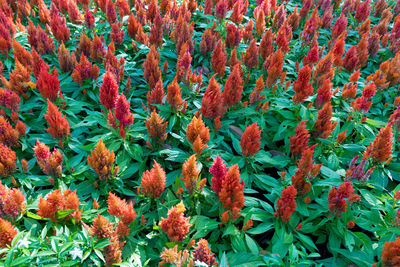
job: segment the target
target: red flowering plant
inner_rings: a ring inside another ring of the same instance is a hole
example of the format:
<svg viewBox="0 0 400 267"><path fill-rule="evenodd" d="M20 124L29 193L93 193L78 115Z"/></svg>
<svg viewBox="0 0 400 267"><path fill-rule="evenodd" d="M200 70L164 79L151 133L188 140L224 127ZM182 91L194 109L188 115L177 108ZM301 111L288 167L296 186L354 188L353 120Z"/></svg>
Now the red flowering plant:
<svg viewBox="0 0 400 267"><path fill-rule="evenodd" d="M110 266L114 264L141 266L259 266L320 265L395 266L398 262L399 190L400 164L399 157L400 99L399 95L400 69L400 4L395 1L344 0L340 1L207 0L203 1L129 0L28 0L4 1L0 5L0 264Z"/></svg>

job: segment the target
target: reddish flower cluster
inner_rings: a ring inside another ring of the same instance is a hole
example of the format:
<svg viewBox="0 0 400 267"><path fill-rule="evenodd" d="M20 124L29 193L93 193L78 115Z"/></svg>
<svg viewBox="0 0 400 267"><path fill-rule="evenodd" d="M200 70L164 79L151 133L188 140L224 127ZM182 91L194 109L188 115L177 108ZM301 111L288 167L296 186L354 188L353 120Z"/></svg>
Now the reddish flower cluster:
<svg viewBox="0 0 400 267"><path fill-rule="evenodd" d="M364 113L368 112L368 111L372 105L372 101L370 101L373 96L374 96L376 91L376 87L374 83L368 83L363 90L362 94L363 95L359 97L351 103L352 107L358 112L362 112Z"/></svg>
<svg viewBox="0 0 400 267"><path fill-rule="evenodd" d="M211 180L212 184L212 189L215 193L219 194L221 190L222 185L222 181L224 180L229 169L224 162L222 158L218 155L217 156L212 165L209 170L209 171L213 176Z"/></svg>
<svg viewBox="0 0 400 267"><path fill-rule="evenodd" d="M316 129L316 134L318 134L320 138L328 138L333 130L336 128L337 122L331 122L332 114L332 107L331 102L328 102L319 110L317 119L314 124L314 128Z"/></svg>
<svg viewBox="0 0 400 267"><path fill-rule="evenodd" d="M297 206L296 201L296 197L297 193L296 189L292 186L288 186L287 188L283 188L280 198L277 201L277 208L275 213L274 214L275 217L280 217L286 223L289 221L293 213L296 209Z"/></svg>
<svg viewBox="0 0 400 267"><path fill-rule="evenodd" d="M19 110L20 102L20 98L17 93L14 92L6 89L0 88L0 105L4 107L8 108L14 111L18 111Z"/></svg>
<svg viewBox="0 0 400 267"><path fill-rule="evenodd" d="M81 218L82 210L79 210L80 201L77 195L76 196L76 191L72 192L68 189L63 192L59 189L53 191L48 194L46 200L41 197L40 198L38 206L38 215L45 218L49 218L52 221L57 221L63 219L68 220L72 218L77 222L79 222ZM66 216L58 212L66 211L74 210Z"/></svg>
<svg viewBox="0 0 400 267"><path fill-rule="evenodd" d="M374 161L380 163L384 163L390 159L392 155L393 143L393 138L392 125L393 124L389 123L379 131L374 140L369 146L366 151L371 151L371 156Z"/></svg>
<svg viewBox="0 0 400 267"><path fill-rule="evenodd" d="M71 76L74 81L81 85L82 85L84 81L88 79L97 80L97 79L99 75L99 68L97 65L90 63L86 56L82 53L80 58L80 62L76 64L72 74Z"/></svg>
<svg viewBox="0 0 400 267"><path fill-rule="evenodd" d="M347 171L345 176L347 180L356 179L362 182L367 182L369 179L375 167L369 168L365 173L365 167L368 161L367 158L363 157L361 162L357 165L357 161L359 157L360 156L355 156L352 160Z"/></svg>
<svg viewBox="0 0 400 267"><path fill-rule="evenodd" d="M193 259L196 263L198 261L207 265L208 266L217 266L217 262L215 257L213 253L212 253L207 240L201 238L198 242L194 252L192 253L193 257Z"/></svg>
<svg viewBox="0 0 400 267"><path fill-rule="evenodd" d="M108 110L113 110L116 104L116 100L118 96L118 85L114 75L109 71L107 71L104 76L102 85L100 89L100 103Z"/></svg>
<svg viewBox="0 0 400 267"><path fill-rule="evenodd" d="M191 224L189 224L189 218L184 216L184 212L186 209L183 203L181 201L179 204L171 208L168 212L168 218L161 218L160 226L163 232L167 234L170 241L173 242L178 242L182 241L189 231Z"/></svg>
<svg viewBox="0 0 400 267"><path fill-rule="evenodd" d="M203 96L201 106L201 112L205 118L211 119L215 119L223 116L224 110L223 104L223 100L224 98L222 96L220 87L218 83L215 79L214 75L210 80L207 88L206 91Z"/></svg>
<svg viewBox="0 0 400 267"><path fill-rule="evenodd" d="M186 108L186 102L182 100L181 91L179 84L177 82L177 78L176 76L172 83L168 86L167 98L167 102L168 102L172 110L176 112L179 111L180 111L184 112Z"/></svg>
<svg viewBox="0 0 400 267"><path fill-rule="evenodd" d="M228 78L224 87L224 90L222 94L223 99L223 103L226 108L231 107L240 101L242 97L243 87L243 80L241 75L240 66L241 65L237 64L233 67L233 69Z"/></svg>
<svg viewBox="0 0 400 267"><path fill-rule="evenodd" d="M19 145L18 141L19 137L19 135L18 131L13 128L10 124L6 118L1 115L0 116L0 142L4 144L5 145L12 147L17 146Z"/></svg>
<svg viewBox="0 0 400 267"><path fill-rule="evenodd" d="M198 119L195 115L192 120L188 125L186 129L186 133L187 139L191 142L193 146L193 150L195 151L197 155L200 155L203 149L207 147L206 143L208 143L210 138L209 133L209 128L205 126L200 114L199 118Z"/></svg>
<svg viewBox="0 0 400 267"><path fill-rule="evenodd" d="M225 67L227 55L226 54L225 46L221 39L220 39L217 44L212 54L211 59L211 67L214 72L217 73L218 76L223 77L225 72Z"/></svg>
<svg viewBox="0 0 400 267"><path fill-rule="evenodd" d="M8 176L16 170L16 153L8 147L2 143L0 143L0 175L6 177Z"/></svg>
<svg viewBox="0 0 400 267"><path fill-rule="evenodd" d="M116 119L119 121L120 135L125 138L125 130L130 127L134 120L133 114L130 113L130 103L128 103L125 96L121 93L122 94L118 96L116 100L115 108L114 110Z"/></svg>
<svg viewBox="0 0 400 267"><path fill-rule="evenodd" d="M48 175L54 177L61 177L62 173L62 165L63 157L61 153L56 149L51 153L49 147L42 143L37 140L35 144L34 151L37 162L42 171Z"/></svg>
<svg viewBox="0 0 400 267"><path fill-rule="evenodd" d="M160 55L155 46L152 46L149 53L147 55L146 59L143 64L144 75L145 81L149 84L149 88L154 88L156 84L161 78L161 72L159 68Z"/></svg>
<svg viewBox="0 0 400 267"><path fill-rule="evenodd" d="M257 122L256 122L251 125L247 127L242 136L240 142L243 157L244 156L252 156L256 155L260 148L261 132L262 130L258 128Z"/></svg>
<svg viewBox="0 0 400 267"><path fill-rule="evenodd" d="M396 241L386 242L385 243L382 250L381 260L382 260L385 266L399 266L400 264L400 238L396 238Z"/></svg>
<svg viewBox="0 0 400 267"><path fill-rule="evenodd" d="M141 191L145 196L149 197L156 198L160 197L163 192L164 192L166 184L166 176L165 172L159 163L157 163L154 159L154 164L152 169L150 171L146 171L142 174L141 183L140 188L141 186Z"/></svg>
<svg viewBox="0 0 400 267"><path fill-rule="evenodd" d="M146 119L145 125L150 138L155 142L160 144L164 142L166 140L167 136L166 129L167 125L167 121L163 121L165 120L157 114L156 111L152 111L151 116Z"/></svg>
<svg viewBox="0 0 400 267"><path fill-rule="evenodd" d="M42 69L40 72L36 85L38 89L43 97L48 99L53 102L55 102L59 96L62 97L60 87L60 83L58 77L58 73L56 69L54 69L50 74L46 69Z"/></svg>
<svg viewBox="0 0 400 267"><path fill-rule="evenodd" d="M354 194L354 190L353 185L351 182L345 182L341 184L339 188L333 187L330 191L328 196L329 206L329 210L334 214L339 217L340 217L342 213L346 211L348 206L346 202L347 199L350 205L355 202L360 200L360 197L358 195Z"/></svg>
<svg viewBox="0 0 400 267"><path fill-rule="evenodd" d="M25 211L26 204L25 199L25 197L21 190L17 189L10 189L5 186L0 182L0 218L6 219L11 218L11 220L13 220L19 215L24 213Z"/></svg>
<svg viewBox="0 0 400 267"><path fill-rule="evenodd" d="M88 156L88 163L94 170L97 174L99 176L100 180L107 180L114 175L118 174L118 168L117 166L113 166L115 159L115 155L113 151L110 152L105 146L101 138L100 140L97 144L94 150L91 151L91 155Z"/></svg>
<svg viewBox="0 0 400 267"><path fill-rule="evenodd" d="M50 26L53 34L55 38L59 43L63 43L67 42L70 38L70 31L66 25L66 18L60 15L59 11L53 1L51 5L50 14Z"/></svg>
<svg viewBox="0 0 400 267"><path fill-rule="evenodd" d="M15 228L10 222L0 218L0 248L5 248L10 245L12 241L17 234L17 230Z"/></svg>
<svg viewBox="0 0 400 267"><path fill-rule="evenodd" d="M311 76L312 69L307 65L304 65L300 70L298 74L297 78L293 84L293 89L296 93L293 97L293 102L296 104L303 102L308 97L313 95L313 88L311 84L312 83L309 83Z"/></svg>
<svg viewBox="0 0 400 267"><path fill-rule="evenodd" d="M294 137L293 135L290 139L290 150L292 154L296 156L301 155L304 150L308 148L309 137L310 137L309 131L306 127L306 121L301 121L296 127Z"/></svg>
<svg viewBox="0 0 400 267"><path fill-rule="evenodd" d="M155 87L148 91L147 96L147 105L150 110L157 110L157 108L153 105L159 104L163 104L163 100L165 96L162 80L161 79L156 83Z"/></svg>
<svg viewBox="0 0 400 267"><path fill-rule="evenodd" d="M243 194L244 186L244 182L240 180L240 174L238 165L234 165L229 168L221 182L221 188L218 195L220 200L225 208L229 214L229 217L233 220L237 219L240 215L240 211L244 205L244 192Z"/></svg>
<svg viewBox="0 0 400 267"><path fill-rule="evenodd" d="M128 204L125 199L121 199L114 194L113 195L110 191L108 197L107 201L108 207L108 211L110 215L115 216L120 220L118 225L116 229L116 231L119 237L121 237L128 236L130 231L129 225L134 221L137 215L133 208L133 204L131 203Z"/></svg>
<svg viewBox="0 0 400 267"><path fill-rule="evenodd" d="M45 130L49 133L55 138L57 139L61 139L69 136L70 134L70 127L68 122L65 116L62 115L61 111L58 110L57 106L56 106L47 99L48 107L47 112L44 116L46 120L50 127Z"/></svg>
<svg viewBox="0 0 400 267"><path fill-rule="evenodd" d="M199 182L199 174L200 172L199 167L196 162L196 157L197 156L193 155L183 163L182 170L182 176L181 180L184 182L185 187L189 194L190 195L191 195L196 191L201 191L204 186L205 186L206 181L207 180L203 179Z"/></svg>
<svg viewBox="0 0 400 267"><path fill-rule="evenodd" d="M73 71L76 64L76 59L75 54L71 53L70 52L65 46L63 43L62 43L58 51L58 59L60 67L60 68L62 71L63 72L68 72Z"/></svg>

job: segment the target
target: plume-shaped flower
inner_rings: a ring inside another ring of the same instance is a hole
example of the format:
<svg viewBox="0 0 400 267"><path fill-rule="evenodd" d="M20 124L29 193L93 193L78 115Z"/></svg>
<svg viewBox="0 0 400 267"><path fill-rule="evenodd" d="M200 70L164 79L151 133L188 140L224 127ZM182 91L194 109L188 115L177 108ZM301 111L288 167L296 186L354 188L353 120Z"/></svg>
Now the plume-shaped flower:
<svg viewBox="0 0 400 267"><path fill-rule="evenodd" d="M35 147L33 148L37 162L42 171L48 175L54 177L61 177L62 171L62 165L63 157L61 153L56 149L51 153L49 147L42 143L37 140L35 143Z"/></svg>
<svg viewBox="0 0 400 267"><path fill-rule="evenodd" d="M159 68L160 55L155 46L152 46L149 53L147 55L146 59L143 64L144 76L144 77L150 88L154 88L156 84L161 78L161 72Z"/></svg>
<svg viewBox="0 0 400 267"><path fill-rule="evenodd" d="M17 146L19 145L18 141L19 137L19 135L18 131L13 128L10 124L6 118L1 115L0 116L0 141L1 143L11 147Z"/></svg>
<svg viewBox="0 0 400 267"><path fill-rule="evenodd" d="M346 211L348 206L346 202L347 199L350 205L354 202L359 200L359 196L355 195L354 192L353 184L350 182L344 182L338 187L340 188L333 187L330 191L328 195L329 206L329 210L338 217L340 217L342 213Z"/></svg>
<svg viewBox="0 0 400 267"><path fill-rule="evenodd" d="M252 156L256 155L260 148L261 131L258 126L256 122L251 125L247 127L242 136L240 142L243 157L244 156Z"/></svg>
<svg viewBox="0 0 400 267"><path fill-rule="evenodd" d="M76 191L72 192L72 191L68 189L63 192L59 189L58 189L51 192L47 195L46 199L40 198L38 206L38 215L45 218L49 218L52 221L57 221L63 219L69 220L70 218L74 218L75 222L79 222L81 218L82 210L79 210L80 201L77 195L76 196ZM65 217L60 218L58 214L62 211L67 211L69 210L74 210L70 214Z"/></svg>
<svg viewBox="0 0 400 267"><path fill-rule="evenodd" d="M384 163L388 160L389 160L392 155L393 143L393 138L392 125L393 124L389 123L379 131L374 140L367 149L368 150L370 149L372 152L371 156L374 161L380 163Z"/></svg>
<svg viewBox="0 0 400 267"><path fill-rule="evenodd" d="M176 112L181 110L181 109L185 107L186 103L182 100L181 93L181 89L178 83L177 82L177 77L175 77L173 81L167 88L168 92L167 93L167 101L169 104L172 110Z"/></svg>
<svg viewBox="0 0 400 267"><path fill-rule="evenodd" d="M320 138L328 138L333 130L334 130L337 124L335 121L335 123L331 122L332 114L332 106L330 102L328 102L319 110L317 119L314 125L314 127L316 130Z"/></svg>
<svg viewBox="0 0 400 267"><path fill-rule="evenodd" d="M215 266L218 264L214 255L211 251L208 241L202 238L198 241L197 246L192 254L193 256L193 260L196 262L200 262L207 265L208 266Z"/></svg>
<svg viewBox="0 0 400 267"><path fill-rule="evenodd" d="M117 98L115 106L115 116L118 121L119 121L120 133L124 133L120 136L124 137L125 135L125 129L130 127L134 120L134 116L130 112L130 104L127 100L125 96L121 93Z"/></svg>
<svg viewBox="0 0 400 267"><path fill-rule="evenodd" d="M0 218L0 248L5 248L10 245L12 241L17 234L17 230L15 228L10 222Z"/></svg>
<svg viewBox="0 0 400 267"><path fill-rule="evenodd" d="M25 212L26 204L25 197L21 190L14 188L15 189L10 189L5 186L0 182L0 218L13 220L19 215L24 213Z"/></svg>
<svg viewBox="0 0 400 267"><path fill-rule="evenodd" d="M58 51L58 59L60 67L60 68L62 71L63 72L68 72L73 71L74 68L76 64L76 58L74 54L71 54L69 50L67 49L66 48L64 44L62 43Z"/></svg>
<svg viewBox="0 0 400 267"><path fill-rule="evenodd" d="M293 89L296 93L293 97L293 102L296 104L303 102L306 98L313 95L313 88L311 84L312 83L309 83L311 76L312 69L307 65L301 68L297 77L297 78L293 84Z"/></svg>
<svg viewBox="0 0 400 267"><path fill-rule="evenodd" d="M0 175L6 177L8 176L16 170L16 153L8 147L2 143L0 143Z"/></svg>
<svg viewBox="0 0 400 267"><path fill-rule="evenodd" d="M196 156L192 154L184 163L182 167L182 177L181 179L184 183L185 187L189 194L190 195L191 195L197 190L201 191L202 188L200 187L199 176L200 170L198 170L199 167L196 162Z"/></svg>
<svg viewBox="0 0 400 267"><path fill-rule="evenodd" d="M389 242L385 242L382 249L381 259L383 262L384 266L399 266L400 264L400 238L396 238L396 240Z"/></svg>
<svg viewBox="0 0 400 267"><path fill-rule="evenodd" d="M97 79L99 75L99 68L97 65L90 63L86 56L82 53L80 58L80 62L75 65L75 68L71 76L74 81L81 85L82 85L85 80L89 79L93 80L97 80Z"/></svg>
<svg viewBox="0 0 400 267"><path fill-rule="evenodd" d="M150 110L157 110L157 108L153 105L159 104L163 104L163 100L165 96L162 80L161 79L156 83L155 87L150 90L149 91L147 94L147 105Z"/></svg>
<svg viewBox="0 0 400 267"><path fill-rule="evenodd" d="M163 192L164 192L166 184L166 176L165 172L159 163L158 163L154 160L153 168L149 171L148 170L143 173L141 179L141 191L145 196L149 197L156 198L160 197Z"/></svg>
<svg viewBox="0 0 400 267"><path fill-rule="evenodd" d="M214 75L210 80L207 87L206 91L203 96L201 104L201 110L200 110L204 117L210 119L215 119L223 116L224 111L223 104L223 98L221 92L220 86L216 80Z"/></svg>
<svg viewBox="0 0 400 267"><path fill-rule="evenodd" d="M226 53L225 46L221 39L220 39L217 44L212 54L211 59L211 67L213 71L221 77L223 77L225 72L225 68L227 56Z"/></svg>
<svg viewBox="0 0 400 267"><path fill-rule="evenodd" d="M274 214L275 217L279 217L286 223L290 220L293 213L296 209L297 206L296 201L297 190L292 186L288 186L287 188L283 188L280 198L277 201L277 208L275 213Z"/></svg>
<svg viewBox="0 0 400 267"><path fill-rule="evenodd" d="M104 76L102 85L100 89L100 103L108 110L112 110L116 105L116 101L118 97L118 85L116 81L115 76L109 71L107 71Z"/></svg>
<svg viewBox="0 0 400 267"><path fill-rule="evenodd" d="M183 240L185 236L189 233L189 231L191 224L189 224L189 217L184 217L184 213L186 209L183 203L181 201L179 204L171 208L168 212L168 218L161 218L160 226L163 232L167 234L170 241L173 242L179 242Z"/></svg>
<svg viewBox="0 0 400 267"><path fill-rule="evenodd" d="M209 170L209 171L213 176L211 180L212 184L212 188L214 192L218 194L221 190L222 185L222 181L224 180L227 173L229 169L224 162L222 158L221 158L218 154Z"/></svg>
<svg viewBox="0 0 400 267"><path fill-rule="evenodd" d="M38 89L43 97L48 99L53 102L55 102L56 101L58 97L62 97L61 91L60 88L60 83L58 77L58 73L56 69L55 69L50 73L45 69L44 69L40 71L40 72L36 85Z"/></svg>
<svg viewBox="0 0 400 267"><path fill-rule="evenodd" d="M91 151L91 155L88 156L88 163L93 169L97 174L99 176L100 180L106 180L112 176L113 175L118 173L118 168L119 167L113 166L115 159L115 155L113 151L110 152L105 146L101 138L100 140L97 144L94 150Z"/></svg>
<svg viewBox="0 0 400 267"><path fill-rule="evenodd" d="M128 205L125 199L121 199L114 194L110 192L109 193L107 201L108 207L107 211L108 211L110 215L115 216L120 219L120 223L121 221L125 226L129 226L135 219L137 215L133 208L133 205L131 201Z"/></svg>
<svg viewBox="0 0 400 267"><path fill-rule="evenodd" d="M231 107L233 106L241 100L243 91L243 81L239 64L236 64L233 68L233 69L228 78L224 87L224 90L222 94L223 99L223 103L225 107Z"/></svg>
<svg viewBox="0 0 400 267"><path fill-rule="evenodd" d="M167 125L167 121L163 121L165 120L157 114L156 111L152 111L151 116L146 119L145 125L150 138L157 143L162 143L166 140L167 136L166 129Z"/></svg>
<svg viewBox="0 0 400 267"><path fill-rule="evenodd" d="M301 155L304 150L308 148L309 137L310 137L309 131L306 127L306 121L301 121L297 126L295 130L295 134L290 139L290 150L293 155Z"/></svg>
<svg viewBox="0 0 400 267"><path fill-rule="evenodd" d="M61 111L58 110L57 106L52 103L49 99L47 99L48 107L47 112L44 116L46 120L50 127L45 130L49 133L55 138L57 139L61 139L66 137L70 135L70 127L68 122L65 116L62 115Z"/></svg>
<svg viewBox="0 0 400 267"><path fill-rule="evenodd" d="M248 69L257 68L259 61L258 56L259 58L258 47L257 49L256 39L253 39L247 49L243 58L243 63Z"/></svg>

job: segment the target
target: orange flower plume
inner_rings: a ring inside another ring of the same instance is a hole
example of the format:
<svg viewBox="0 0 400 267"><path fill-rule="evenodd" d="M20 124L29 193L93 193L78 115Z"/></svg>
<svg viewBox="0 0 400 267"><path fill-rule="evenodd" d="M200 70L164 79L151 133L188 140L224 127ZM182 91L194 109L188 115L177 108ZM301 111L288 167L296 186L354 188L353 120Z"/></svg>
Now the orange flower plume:
<svg viewBox="0 0 400 267"><path fill-rule="evenodd" d="M182 110L182 112L184 112L186 104L186 102L182 100L181 93L181 89L178 83L177 82L177 78L176 76L172 83L168 86L167 98L167 102L168 102L172 110L176 112Z"/></svg>
<svg viewBox="0 0 400 267"><path fill-rule="evenodd" d="M230 167L226 174L225 178L222 180L221 189L218 195L220 200L224 207L229 213L232 220L237 219L240 215L240 211L244 205L244 192L243 194L244 187L244 181L240 182L240 174L238 165L237 164Z"/></svg>
<svg viewBox="0 0 400 267"><path fill-rule="evenodd" d="M220 39L217 44L212 54L211 59L211 67L214 72L220 77L223 77L225 72L225 68L227 57L224 42L223 44L222 39Z"/></svg>
<svg viewBox="0 0 400 267"><path fill-rule="evenodd" d="M51 153L49 147L42 143L37 140L35 144L34 150L36 159L39 166L43 172L50 176L55 177L61 177L62 173L62 165L63 157L61 153L56 149Z"/></svg>
<svg viewBox="0 0 400 267"><path fill-rule="evenodd" d="M55 2L52 2L50 12L50 24L51 30L55 38L59 43L63 43L67 42L70 38L70 31L66 25L66 19L64 16L60 15L59 11L54 3Z"/></svg>
<svg viewBox="0 0 400 267"><path fill-rule="evenodd" d="M392 125L393 124L389 123L379 131L374 140L369 146L366 151L372 151L371 155L373 160L376 162L380 163L384 163L388 160L389 160L392 155L393 143L393 136Z"/></svg>
<svg viewBox="0 0 400 267"><path fill-rule="evenodd" d="M133 205L131 201L129 204L123 199L121 199L114 194L110 192L109 191L108 200L107 198L108 210L109 214L113 216L116 216L120 221L117 227L117 231L119 234L119 236L128 236L130 231L129 226L135 219L137 215L133 208Z"/></svg>
<svg viewBox="0 0 400 267"><path fill-rule="evenodd" d="M49 133L55 138L57 139L61 139L70 135L70 127L68 122L65 116L62 115L61 111L58 110L57 106L56 106L47 99L48 107L47 112L44 116L46 120L50 127L45 130Z"/></svg>
<svg viewBox="0 0 400 267"><path fill-rule="evenodd" d="M103 79L103 83L100 89L100 103L108 110L110 110L114 108L116 104L116 102L118 95L118 85L115 76L109 71L108 70L105 74Z"/></svg>
<svg viewBox="0 0 400 267"><path fill-rule="evenodd" d="M20 104L20 98L18 94L10 90L0 88L0 106L2 106L10 109L17 112L19 110Z"/></svg>
<svg viewBox="0 0 400 267"><path fill-rule="evenodd" d="M56 101L58 97L62 97L60 87L60 83L58 77L58 73L56 69L55 69L50 73L45 69L44 69L40 71L40 72L36 85L41 94L44 98L48 98L50 101L54 102Z"/></svg>
<svg viewBox="0 0 400 267"><path fill-rule="evenodd" d="M76 64L76 59L75 55L68 50L63 43L62 43L58 51L58 59L60 67L60 68L64 73L73 71Z"/></svg>
<svg viewBox="0 0 400 267"><path fill-rule="evenodd" d="M150 138L155 142L160 144L164 142L166 140L167 136L166 130L167 124L169 122L166 121L161 117L154 111L153 110L150 117L147 117L145 124L148 133Z"/></svg>
<svg viewBox="0 0 400 267"><path fill-rule="evenodd" d="M320 136L319 137L324 139L329 137L332 131L336 128L337 122L331 122L332 114L332 107L331 102L327 102L329 103L324 104L323 108L319 110L317 120L315 121L314 128L316 129L316 133Z"/></svg>
<svg viewBox="0 0 400 267"><path fill-rule="evenodd" d="M267 74L268 74L266 82L267 86L267 87L271 89L274 84L281 75L283 68L284 55L280 48L277 51L273 53L271 57L266 59L264 65L267 70Z"/></svg>
<svg viewBox="0 0 400 267"><path fill-rule="evenodd" d="M297 104L303 102L308 97L313 95L313 88L311 84L312 83L309 83L311 76L312 69L307 65L301 68L298 74L297 78L293 84L293 90L297 93L293 96L293 100L294 104Z"/></svg>
<svg viewBox="0 0 400 267"><path fill-rule="evenodd" d="M220 86L216 80L214 75L210 80L207 88L202 99L201 108L201 110L200 110L204 117L212 120L223 116L224 111L223 104L223 100L221 92Z"/></svg>
<svg viewBox="0 0 400 267"><path fill-rule="evenodd" d="M354 190L352 182L345 182L341 184L339 188L333 187L330 191L328 195L329 206L329 210L335 215L338 217L341 217L341 214L347 210L348 204L346 203L346 199L350 205L352 203L360 200L360 197L354 194Z"/></svg>
<svg viewBox="0 0 400 267"><path fill-rule="evenodd" d="M264 80L263 79L263 75L261 75L256 81L256 85L254 89L250 94L249 99L249 104L252 105L256 104L259 101L261 101L265 99L265 95L263 95L261 94L265 88Z"/></svg>
<svg viewBox="0 0 400 267"><path fill-rule="evenodd" d="M381 258L383 262L384 266L399 266L400 264L400 238L396 238L396 241L386 242L383 246Z"/></svg>
<svg viewBox="0 0 400 267"><path fill-rule="evenodd" d="M150 50L150 51L147 55L146 59L143 64L144 76L145 79L149 86L149 88L154 88L156 84L161 78L161 72L159 68L160 55L155 46L153 45Z"/></svg>
<svg viewBox="0 0 400 267"><path fill-rule="evenodd" d="M287 188L283 188L280 198L277 201L277 208L275 213L274 214L275 217L279 217L283 220L282 221L286 223L290 220L293 213L296 209L297 206L296 201L296 197L297 193L296 189L292 186L288 186Z"/></svg>
<svg viewBox="0 0 400 267"><path fill-rule="evenodd" d="M150 89L147 94L147 105L150 110L157 110L156 106L153 105L159 104L163 104L163 99L165 96L162 80L160 79L156 84L154 88Z"/></svg>
<svg viewBox="0 0 400 267"><path fill-rule="evenodd" d="M185 236L189 233L189 230L191 226L189 223L189 217L185 217L183 213L184 213L186 209L183 203L181 201L179 204L171 208L168 212L168 218L161 218L160 226L163 232L167 234L170 241L173 242L179 242L183 240Z"/></svg>
<svg viewBox="0 0 400 267"><path fill-rule="evenodd" d="M187 125L186 132L187 139L193 144L196 140L199 137L204 144L209 142L210 137L209 134L209 128L205 126L200 114L200 116L198 117L194 116L191 122Z"/></svg>
<svg viewBox="0 0 400 267"><path fill-rule="evenodd" d="M248 69L257 68L259 63L258 56L259 58L259 54L258 49L256 42L256 39L253 39L247 49L243 58L243 63Z"/></svg>
<svg viewBox="0 0 400 267"><path fill-rule="evenodd" d="M177 62L176 71L176 75L179 82L184 82L185 84L189 84L189 77L191 70L191 68L190 70L192 58L191 56L186 43L182 46Z"/></svg>
<svg viewBox="0 0 400 267"><path fill-rule="evenodd" d="M118 97L116 101L115 110L115 116L119 122L120 133L122 137L125 137L125 129L130 127L134 120L133 114L130 113L130 103L128 102L127 101L125 96L121 93Z"/></svg>
<svg viewBox="0 0 400 267"><path fill-rule="evenodd" d="M7 119L1 115L0 116L0 142L5 145L8 146L12 147L19 146L18 140L19 138L19 132L12 127Z"/></svg>
<svg viewBox="0 0 400 267"><path fill-rule="evenodd" d="M72 218L77 222L79 222L81 218L82 210L79 210L80 201L77 195L76 196L76 191L72 192L68 189L63 192L59 189L53 191L48 194L46 200L41 197L40 198L38 206L38 215L45 218L49 218L52 221L58 221L62 219L68 220ZM65 211L69 210L73 210L71 214L70 214L65 217L61 218L58 217L58 212Z"/></svg>
<svg viewBox="0 0 400 267"><path fill-rule="evenodd" d="M8 177L6 176L8 176L16 170L16 153L8 147L2 143L0 143L0 176Z"/></svg>
<svg viewBox="0 0 400 267"><path fill-rule="evenodd" d="M240 65L236 64L233 68L233 69L228 78L225 85L224 90L222 94L223 100L224 105L227 107L231 107L240 101L242 97L243 87L243 81L240 69Z"/></svg>
<svg viewBox="0 0 400 267"><path fill-rule="evenodd" d="M100 180L107 180L114 175L118 174L118 168L116 165L113 169L113 165L115 160L115 155L113 151L110 152L105 146L101 138L100 140L97 144L94 150L91 151L91 155L88 156L88 163L93 169L97 174L99 176Z"/></svg>
<svg viewBox="0 0 400 267"><path fill-rule="evenodd" d="M308 148L309 137L310 137L309 131L306 127L306 121L301 121L297 126L295 130L295 134L290 139L290 150L292 154L296 156L301 155L304 150Z"/></svg>
<svg viewBox="0 0 400 267"><path fill-rule="evenodd" d="M0 211L0 218L13 220L19 215L24 213L25 212L26 204L25 197L21 190L14 188L15 189L10 189L3 185L2 184L0 180L0 207L3 207Z"/></svg>
<svg viewBox="0 0 400 267"><path fill-rule="evenodd" d="M10 222L0 218L0 248L5 248L8 246L10 246L12 241L17 234L17 230L15 228Z"/></svg>
<svg viewBox="0 0 400 267"><path fill-rule="evenodd" d="M150 171L146 171L142 174L141 183L140 188L141 186L141 192L147 197L157 198L161 196L165 189L166 183L166 176L165 172L159 163L157 163L154 159L154 164L152 169Z"/></svg>
<svg viewBox="0 0 400 267"><path fill-rule="evenodd" d="M80 85L82 85L84 81L89 79L96 80L98 80L97 79L99 75L99 68L97 65L90 63L86 56L82 53L80 58L80 62L75 65L75 69L73 71L72 76L71 74L72 79Z"/></svg>
<svg viewBox="0 0 400 267"><path fill-rule="evenodd" d="M193 259L195 262L200 261L200 262L205 264L208 266L217 266L217 262L215 257L213 253L212 253L207 240L202 238L198 241L197 246L192 254L193 255Z"/></svg>
<svg viewBox="0 0 400 267"><path fill-rule="evenodd" d="M190 195L192 195L196 190L201 191L202 189L202 185L204 185L204 181L199 182L199 174L200 172L199 167L196 162L196 157L197 156L193 155L183 163L182 170L182 177L181 179L184 183L185 187L189 194Z"/></svg>
<svg viewBox="0 0 400 267"><path fill-rule="evenodd" d="M260 148L261 131L258 126L256 122L251 125L247 127L242 136L240 142L241 147L243 156L252 156L256 155Z"/></svg>

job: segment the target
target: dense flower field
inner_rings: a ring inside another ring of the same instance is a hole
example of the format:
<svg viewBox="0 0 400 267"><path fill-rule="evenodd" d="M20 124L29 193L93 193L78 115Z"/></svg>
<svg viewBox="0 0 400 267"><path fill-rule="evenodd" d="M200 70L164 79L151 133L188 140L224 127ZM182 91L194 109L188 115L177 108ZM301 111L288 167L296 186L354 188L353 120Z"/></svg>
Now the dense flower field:
<svg viewBox="0 0 400 267"><path fill-rule="evenodd" d="M372 0L159 0L0 0L0 178L0 266L87 266L91 265L156 266L400 266L400 165L398 140L400 136L400 1Z"/></svg>

